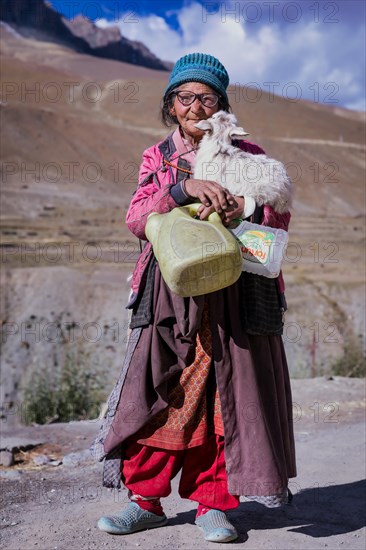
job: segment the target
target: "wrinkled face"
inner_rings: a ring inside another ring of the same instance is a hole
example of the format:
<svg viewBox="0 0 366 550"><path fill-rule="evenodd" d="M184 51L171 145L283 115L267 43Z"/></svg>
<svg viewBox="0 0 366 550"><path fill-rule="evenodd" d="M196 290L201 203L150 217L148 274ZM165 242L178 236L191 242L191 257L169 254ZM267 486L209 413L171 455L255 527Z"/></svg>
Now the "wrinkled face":
<svg viewBox="0 0 366 550"><path fill-rule="evenodd" d="M219 102L213 107L207 107L200 102L198 98L189 106L183 106L175 95L173 106L171 109L171 114L175 115L185 134L195 138L196 140L203 136L204 132L194 126L200 120L206 120L219 110ZM180 91L189 91L197 94L210 93L216 93L212 88L205 84L193 82L189 83L183 84L176 88Z"/></svg>

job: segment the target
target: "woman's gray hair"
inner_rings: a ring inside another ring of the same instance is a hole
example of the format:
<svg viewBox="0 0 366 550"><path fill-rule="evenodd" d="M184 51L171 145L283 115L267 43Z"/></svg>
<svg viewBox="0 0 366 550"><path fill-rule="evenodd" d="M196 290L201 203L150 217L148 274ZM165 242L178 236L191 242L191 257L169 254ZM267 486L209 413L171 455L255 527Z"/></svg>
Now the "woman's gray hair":
<svg viewBox="0 0 366 550"><path fill-rule="evenodd" d="M166 127L170 127L178 123L178 119L173 115L170 112L174 102L175 94L175 90L171 90L162 100L161 106L160 117L162 122ZM217 94L219 97L218 105L219 109L217 110L222 110L231 113L232 109L227 99Z"/></svg>

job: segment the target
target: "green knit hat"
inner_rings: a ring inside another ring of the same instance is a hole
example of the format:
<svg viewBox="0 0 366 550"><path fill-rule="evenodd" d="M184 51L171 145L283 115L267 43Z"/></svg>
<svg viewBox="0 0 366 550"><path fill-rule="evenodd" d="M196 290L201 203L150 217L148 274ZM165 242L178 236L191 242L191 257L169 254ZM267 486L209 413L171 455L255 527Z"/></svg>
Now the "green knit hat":
<svg viewBox="0 0 366 550"><path fill-rule="evenodd" d="M175 65L170 76L169 82L164 94L164 98L173 89L184 83L191 82L198 82L206 84L215 90L218 94L222 96L228 101L226 90L229 83L229 77L225 68L218 59L210 55L201 53L191 53L180 58Z"/></svg>

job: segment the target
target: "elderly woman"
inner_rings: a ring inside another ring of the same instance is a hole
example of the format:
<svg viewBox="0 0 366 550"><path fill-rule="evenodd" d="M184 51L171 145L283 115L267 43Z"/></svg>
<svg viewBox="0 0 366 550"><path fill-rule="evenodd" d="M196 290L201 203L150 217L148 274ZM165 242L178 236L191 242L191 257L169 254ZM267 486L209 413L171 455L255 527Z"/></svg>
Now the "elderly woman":
<svg viewBox="0 0 366 550"><path fill-rule="evenodd" d="M225 511L239 507L240 495L272 507L288 502L288 479L296 475L289 376L282 340L283 282L243 272L235 284L216 292L193 298L181 298L171 292L162 277L150 243L146 242L132 277L132 296L127 307L132 308L131 331L122 372L109 400L109 410L93 449L98 460L104 459L104 486L119 487L122 481L127 489L130 501L125 509L98 521L99 530L122 535L167 524L160 498L170 495L172 479L181 471L179 495L198 503L195 523L202 529L206 540L220 542L234 541L238 536ZM130 204L126 221L132 233L142 240L146 240L145 229L148 213L166 213L175 208L195 202L201 202L200 216L203 220L213 209L219 213L225 226L237 218L245 218L262 224L287 230L290 214L278 214L269 206L257 207L253 199L231 195L219 183L190 178L196 150L204 133L194 125L200 120L209 118L219 110L230 111L226 89L229 82L227 71L218 59L206 54L192 53L180 58L173 69L163 98L162 117L165 125L178 124L177 128L166 139L144 151L137 189ZM242 140L237 146L253 154L263 153L261 147Z"/></svg>

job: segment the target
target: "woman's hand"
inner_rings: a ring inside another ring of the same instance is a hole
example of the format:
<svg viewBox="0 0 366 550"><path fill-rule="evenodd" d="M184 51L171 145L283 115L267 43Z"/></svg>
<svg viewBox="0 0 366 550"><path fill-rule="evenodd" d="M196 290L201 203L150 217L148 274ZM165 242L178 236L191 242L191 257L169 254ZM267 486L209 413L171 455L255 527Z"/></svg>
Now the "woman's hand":
<svg viewBox="0 0 366 550"><path fill-rule="evenodd" d="M229 193L229 191L217 183L209 180L186 179L184 183L185 191L191 197L196 198L202 203L203 207L210 209L210 213L214 211L218 212L220 215L223 211L225 212L236 203L235 197ZM208 214L204 216L207 217Z"/></svg>
<svg viewBox="0 0 366 550"><path fill-rule="evenodd" d="M229 225L231 221L237 218L241 218L243 214L245 203L244 197L234 196L234 203L229 205L227 209L220 213L222 221L225 226ZM202 220L206 219L216 209L212 206L204 206L203 204L197 209L197 214L200 218Z"/></svg>

